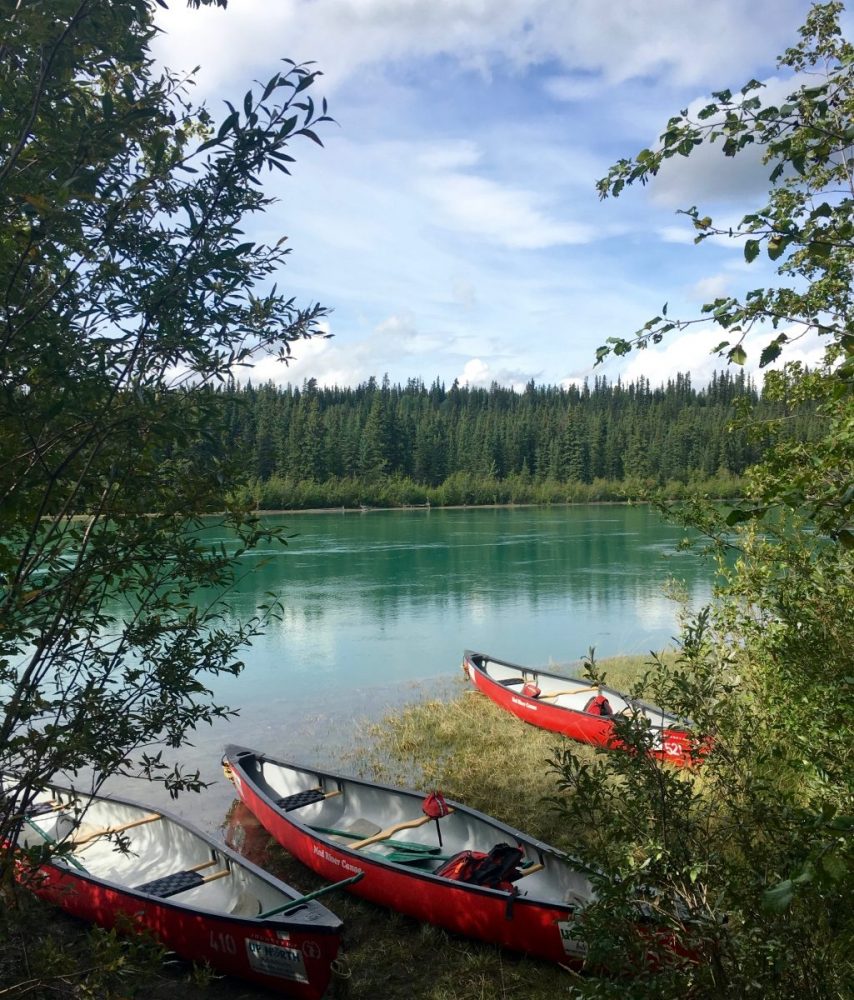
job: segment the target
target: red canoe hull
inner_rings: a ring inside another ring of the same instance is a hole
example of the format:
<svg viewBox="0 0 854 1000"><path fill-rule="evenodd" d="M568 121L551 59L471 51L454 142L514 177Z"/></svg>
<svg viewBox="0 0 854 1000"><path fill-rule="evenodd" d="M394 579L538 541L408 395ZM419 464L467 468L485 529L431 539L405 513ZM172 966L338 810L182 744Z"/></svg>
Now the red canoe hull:
<svg viewBox="0 0 854 1000"><path fill-rule="evenodd" d="M475 664L467 654L462 666L473 686L501 708L527 723L565 736L576 741L608 749L620 749L622 745L615 737L614 722L608 718L538 700L508 687L492 678ZM663 734L661 749L650 750L651 756L679 766L692 766L696 761L691 738L686 731L668 728Z"/></svg>
<svg viewBox="0 0 854 1000"><path fill-rule="evenodd" d="M35 894L76 917L109 929L116 927L123 932L148 932L160 943L186 960L208 963L219 972L253 982L286 996L306 1000L319 1000L325 995L331 976L330 966L339 951L339 934L285 927L258 926L258 922L199 912L142 897L48 864L25 878L25 883Z"/></svg>
<svg viewBox="0 0 854 1000"><path fill-rule="evenodd" d="M238 795L279 844L322 877L335 881L363 872L363 877L348 890L373 902L456 933L547 960L578 966L582 965L581 946L569 933L575 910L569 905L547 905L505 892L447 880L425 873L378 861L321 837L293 822L241 775L237 761L229 761Z"/></svg>

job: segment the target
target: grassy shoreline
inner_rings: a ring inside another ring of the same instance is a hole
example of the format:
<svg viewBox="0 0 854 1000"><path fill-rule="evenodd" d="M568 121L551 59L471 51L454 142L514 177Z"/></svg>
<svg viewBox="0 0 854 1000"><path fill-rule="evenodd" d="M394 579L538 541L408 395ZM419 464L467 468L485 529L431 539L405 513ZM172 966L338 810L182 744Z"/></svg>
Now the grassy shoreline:
<svg viewBox="0 0 854 1000"><path fill-rule="evenodd" d="M460 690L451 701L427 700L409 704L378 723L365 725L354 749L343 757L340 770L388 783L424 789L439 787L445 793L557 847L572 850L572 837L545 800L557 794L546 763L563 738L520 722L459 680ZM329 997L340 1000L549 1000L567 994L577 975L564 969L462 938L350 896L329 897L326 904L346 921L345 950ZM180 991L184 1000L260 1000L273 995L235 980L213 978L182 963L138 966L132 956L116 964L117 943L107 940L114 968L100 974L113 983L91 993L77 992L81 976L74 966L99 965L84 926L28 898L0 949L0 990L28 977L7 950L24 948L31 968L62 970L45 990L56 998L95 996L116 1000L134 997L167 1000ZM322 880L276 845L242 804L235 800L223 824L224 838L232 847L304 892L321 887ZM611 684L624 687L645 670L648 657L618 657L600 662ZM10 997L39 995L30 988L4 994ZM579 664L566 666L567 675L580 673ZM581 747L579 752L594 755L594 749Z"/></svg>
<svg viewBox="0 0 854 1000"><path fill-rule="evenodd" d="M465 473L455 473L438 485L429 486L404 477L387 476L367 481L346 478L320 482L287 477L272 477L266 480L251 480L229 496L237 504L262 512L308 510L341 510L384 509L531 506L638 502L654 494L676 501L698 493L720 499L737 497L744 486L739 477L723 472L718 476L660 482L653 479L632 478L619 480L595 479L591 482L542 480L521 476L499 479Z"/></svg>

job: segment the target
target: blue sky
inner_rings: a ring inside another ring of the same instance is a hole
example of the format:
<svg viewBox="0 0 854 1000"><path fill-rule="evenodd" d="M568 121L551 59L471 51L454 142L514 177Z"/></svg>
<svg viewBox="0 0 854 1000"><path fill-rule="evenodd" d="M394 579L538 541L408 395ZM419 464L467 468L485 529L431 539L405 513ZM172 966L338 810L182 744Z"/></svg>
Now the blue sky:
<svg viewBox="0 0 854 1000"><path fill-rule="evenodd" d="M231 0L228 9L189 10L174 0L161 14L156 56L175 70L200 66L195 93L215 112L279 69L279 59L315 60L323 75L311 92L316 101L325 96L336 122L322 131L325 148L297 142L293 176L269 175L268 187L281 200L248 235L266 241L287 234L292 253L279 282L304 304L318 300L332 310L327 327L333 338L297 345L290 367L263 360L252 378L297 384L312 377L325 384L353 385L370 377L488 384L566 383L596 374L649 377L654 384L690 369L698 383L723 362L708 355L720 333L685 333L660 346L594 369L594 349L610 335L629 335L668 302L670 315L695 316L704 301L768 282L771 272L761 260L747 267L740 244L710 241L695 247L689 221L675 213L696 204L718 222L732 222L763 201L767 172L756 155L725 160L717 146L669 165L649 187L628 189L618 200L599 201L594 184L615 160L652 144L672 113L703 104L712 90L739 87L753 77L767 82L769 98L782 98L790 87L775 68L776 56L794 42L810 4L796 0L330 0ZM801 343L792 355L817 360L817 349Z"/></svg>

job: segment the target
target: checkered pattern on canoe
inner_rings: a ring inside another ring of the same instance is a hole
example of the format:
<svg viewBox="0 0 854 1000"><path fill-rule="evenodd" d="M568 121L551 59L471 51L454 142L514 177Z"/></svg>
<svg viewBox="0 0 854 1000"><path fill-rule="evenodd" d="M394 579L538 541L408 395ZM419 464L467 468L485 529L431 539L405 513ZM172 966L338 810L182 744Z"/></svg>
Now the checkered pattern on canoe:
<svg viewBox="0 0 854 1000"><path fill-rule="evenodd" d="M137 891L144 892L162 898L170 896L204 884L204 879L198 872L188 871L180 871L134 887Z"/></svg>
<svg viewBox="0 0 854 1000"><path fill-rule="evenodd" d="M277 800L277 805L284 810L288 811L323 800L325 796L323 792L317 789L310 789L295 793L284 798Z"/></svg>

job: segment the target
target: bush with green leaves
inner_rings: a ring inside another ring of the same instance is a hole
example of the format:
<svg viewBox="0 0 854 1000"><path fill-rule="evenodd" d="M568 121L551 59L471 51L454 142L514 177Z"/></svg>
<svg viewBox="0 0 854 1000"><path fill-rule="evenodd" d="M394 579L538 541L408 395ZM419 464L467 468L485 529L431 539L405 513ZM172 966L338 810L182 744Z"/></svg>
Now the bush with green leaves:
<svg viewBox="0 0 854 1000"><path fill-rule="evenodd" d="M767 376L765 390L787 406L814 405L824 425L820 437L808 445L779 437L763 460L746 473L743 501L729 510L695 500L669 512L708 538L719 557L720 582L711 607L686 624L676 665L655 664L637 690L693 720L695 731L709 738L710 752L695 769L675 771L644 754L652 735L639 717L619 721L619 736L635 753L610 752L592 764L566 747L552 760L562 791L555 803L579 834L579 849L594 866L599 901L586 912L579 931L590 946L590 963L616 964L635 974L625 983L591 978L576 991L588 997L765 997L824 1000L849 996L854 977L854 851L854 726L854 626L849 612L854 585L852 514L854 471L854 315L851 281L854 258L852 147L854 140L854 49L839 32L840 3L814 5L795 45L779 62L797 75L791 97L781 106L762 105L756 80L736 95L722 90L694 121L684 112L670 121L658 147L618 163L600 184L602 194L618 195L627 183L648 181L672 155L688 156L700 144L722 140L724 155L735 156L752 144L762 147L771 170L768 202L728 234L743 241L748 264L764 250L778 265L780 285L709 303L696 321L655 317L631 339L614 339L600 347L599 358L648 345L694 322L712 322L725 332L718 349L737 365L746 361L745 336L753 329L768 331L759 364L770 364L801 332L816 331L827 339L825 364L811 373L792 361ZM721 231L695 208L689 211L701 240ZM774 421L752 429L774 436ZM739 414L741 424L751 428L750 413Z"/></svg>
<svg viewBox="0 0 854 1000"><path fill-rule="evenodd" d="M213 540L205 515L222 508L222 496L241 479L240 463L215 429L223 425L216 386L270 351L286 362L292 341L316 335L323 308L301 307L274 282L289 252L282 241L270 246L247 240L241 226L273 202L262 181L268 171L287 175L293 141L320 141L314 127L328 118L308 94L319 73L290 62L216 119L212 112L189 102L189 81L152 65L155 0L3 0L0 54L0 341L0 771L6 775L0 810L0 843L6 843L34 789L56 771L88 770L96 787L116 771L163 780L172 792L199 786L198 776L163 758L163 746L179 748L188 731L230 712L212 699L208 678L241 670L240 650L263 625L264 614L237 625L214 596L201 612L193 596L202 588L216 596L232 581L240 554L269 534L239 503L220 517L238 539L231 549Z"/></svg>

